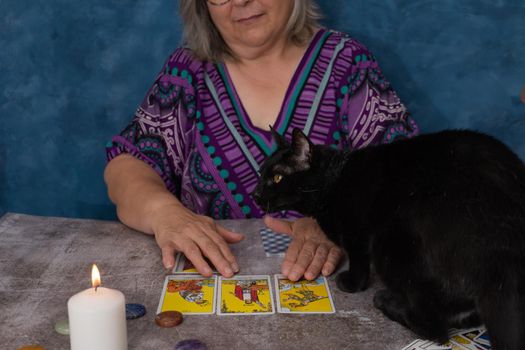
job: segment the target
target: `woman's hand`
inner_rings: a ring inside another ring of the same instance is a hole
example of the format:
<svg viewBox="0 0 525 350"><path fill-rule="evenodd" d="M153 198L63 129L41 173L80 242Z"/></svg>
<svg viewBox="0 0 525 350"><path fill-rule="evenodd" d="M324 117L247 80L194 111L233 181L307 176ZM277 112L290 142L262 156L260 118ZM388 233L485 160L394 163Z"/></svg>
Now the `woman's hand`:
<svg viewBox="0 0 525 350"><path fill-rule="evenodd" d="M179 205L168 205L157 211L154 216L152 226L157 243L161 250L163 263L167 269L172 269L175 263L174 258L176 251L181 251L190 260L201 275L208 277L212 275L212 269L203 257L207 257L220 274L226 277L230 277L239 270L236 260L228 247L228 243L236 243L242 240L244 236L229 230L218 224L211 218L193 213Z"/></svg>
<svg viewBox="0 0 525 350"><path fill-rule="evenodd" d="M285 255L281 268L282 274L292 281L296 281L303 276L309 280L314 280L321 272L325 277L333 273L343 254L341 249L328 239L315 220L311 218L301 218L293 222L281 220L266 216L264 219L266 226L276 232L288 234L292 236L292 240Z"/></svg>

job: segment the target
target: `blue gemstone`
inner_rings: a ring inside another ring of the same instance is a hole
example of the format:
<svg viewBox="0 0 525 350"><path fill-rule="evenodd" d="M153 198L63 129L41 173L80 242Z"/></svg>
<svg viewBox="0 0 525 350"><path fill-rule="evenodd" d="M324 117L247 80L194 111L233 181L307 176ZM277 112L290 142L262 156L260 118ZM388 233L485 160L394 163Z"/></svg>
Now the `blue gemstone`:
<svg viewBox="0 0 525 350"><path fill-rule="evenodd" d="M144 305L140 304L126 304L126 319L135 319L144 316L146 313L146 309Z"/></svg>
<svg viewBox="0 0 525 350"><path fill-rule="evenodd" d="M176 343L174 350L206 350L208 349L206 345L202 342L196 339L186 339L188 340L183 340Z"/></svg>

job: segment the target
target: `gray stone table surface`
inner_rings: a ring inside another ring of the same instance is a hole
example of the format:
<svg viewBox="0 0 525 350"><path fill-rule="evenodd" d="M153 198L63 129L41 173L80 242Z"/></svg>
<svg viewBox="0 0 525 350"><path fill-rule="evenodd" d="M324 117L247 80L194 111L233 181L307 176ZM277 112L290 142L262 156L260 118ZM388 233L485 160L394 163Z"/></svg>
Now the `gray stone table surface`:
<svg viewBox="0 0 525 350"><path fill-rule="evenodd" d="M384 317L372 304L373 293L381 286L375 277L366 292L349 294L338 291L333 276L329 280L337 313L322 315L290 315L277 313L270 316L185 316L183 324L174 328L158 328L154 320L166 272L162 266L159 250L153 237L137 232L117 222L35 216L7 213L0 220L0 349L15 349L28 344L40 344L48 350L69 349L69 337L54 332L54 324L58 320L67 318L67 301L69 297L91 286L90 277L91 263L97 263L101 273L103 286L120 290L124 293L127 303L140 303L146 305L147 313L143 318L127 321L129 349L173 349L176 342L185 339L196 338L206 343L210 349L401 349L416 338L414 334ZM260 219L222 221L224 226L246 235L246 239L232 248L238 259L241 270L239 274L278 274L282 258L266 258L258 230L265 227Z"/></svg>

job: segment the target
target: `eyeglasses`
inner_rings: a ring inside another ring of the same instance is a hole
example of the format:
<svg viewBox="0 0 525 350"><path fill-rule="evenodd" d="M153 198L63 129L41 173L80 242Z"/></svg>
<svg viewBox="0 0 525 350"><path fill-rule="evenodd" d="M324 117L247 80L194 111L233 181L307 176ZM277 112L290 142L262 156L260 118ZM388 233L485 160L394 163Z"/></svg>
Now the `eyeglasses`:
<svg viewBox="0 0 525 350"><path fill-rule="evenodd" d="M216 1L206 0L208 4L209 3L211 5L217 6L221 6L226 4L230 2L231 0Z"/></svg>

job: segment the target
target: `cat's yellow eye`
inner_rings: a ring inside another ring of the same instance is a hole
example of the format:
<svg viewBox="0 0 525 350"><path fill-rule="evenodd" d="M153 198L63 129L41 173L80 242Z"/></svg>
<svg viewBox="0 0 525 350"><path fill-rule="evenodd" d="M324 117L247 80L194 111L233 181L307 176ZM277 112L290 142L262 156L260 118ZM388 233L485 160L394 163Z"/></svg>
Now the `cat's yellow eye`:
<svg viewBox="0 0 525 350"><path fill-rule="evenodd" d="M273 178L274 183L278 183L282 180L283 176L279 174L275 174Z"/></svg>

